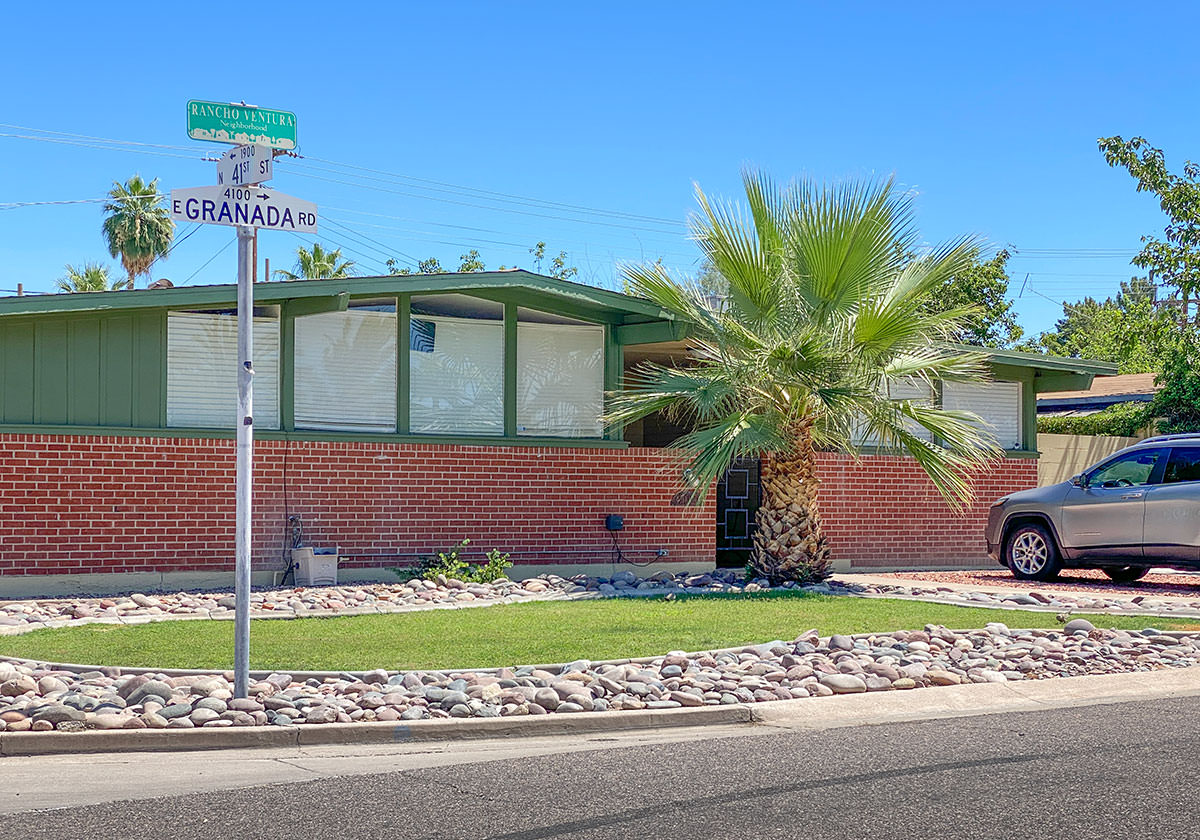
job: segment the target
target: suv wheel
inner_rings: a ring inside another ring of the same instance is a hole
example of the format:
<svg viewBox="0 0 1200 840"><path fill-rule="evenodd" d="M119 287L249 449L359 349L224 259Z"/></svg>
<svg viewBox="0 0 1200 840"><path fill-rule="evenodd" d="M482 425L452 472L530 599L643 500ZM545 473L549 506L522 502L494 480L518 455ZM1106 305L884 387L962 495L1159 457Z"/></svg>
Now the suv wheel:
<svg viewBox="0 0 1200 840"><path fill-rule="evenodd" d="M1015 578L1022 580L1049 581L1057 577L1061 568L1061 562L1053 539L1043 525L1031 523L1014 527L1009 533L1005 542L1004 557L1007 565Z"/></svg>
<svg viewBox="0 0 1200 840"><path fill-rule="evenodd" d="M1119 567L1106 567L1102 570L1114 583L1131 583L1141 579L1149 572L1149 567L1143 566L1121 566Z"/></svg>

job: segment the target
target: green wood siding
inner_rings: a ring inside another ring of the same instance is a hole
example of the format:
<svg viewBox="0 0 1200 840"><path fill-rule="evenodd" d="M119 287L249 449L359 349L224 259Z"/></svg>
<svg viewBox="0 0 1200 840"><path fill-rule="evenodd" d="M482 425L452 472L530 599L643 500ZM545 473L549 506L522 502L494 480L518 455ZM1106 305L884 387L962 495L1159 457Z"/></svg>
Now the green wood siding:
<svg viewBox="0 0 1200 840"><path fill-rule="evenodd" d="M120 315L52 317L0 320L0 421L7 425L84 426L100 427L155 428L165 424L165 312L140 312Z"/></svg>

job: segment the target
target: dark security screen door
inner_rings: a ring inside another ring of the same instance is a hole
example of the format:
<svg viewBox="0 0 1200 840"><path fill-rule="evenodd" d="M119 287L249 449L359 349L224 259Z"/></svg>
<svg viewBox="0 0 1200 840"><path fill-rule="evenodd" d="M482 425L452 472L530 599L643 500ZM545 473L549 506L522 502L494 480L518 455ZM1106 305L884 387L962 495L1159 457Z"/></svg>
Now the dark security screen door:
<svg viewBox="0 0 1200 840"><path fill-rule="evenodd" d="M760 503L760 462L756 459L744 459L734 463L717 485L717 501L716 543L717 567L740 567L745 565L749 558L754 530L756 513Z"/></svg>

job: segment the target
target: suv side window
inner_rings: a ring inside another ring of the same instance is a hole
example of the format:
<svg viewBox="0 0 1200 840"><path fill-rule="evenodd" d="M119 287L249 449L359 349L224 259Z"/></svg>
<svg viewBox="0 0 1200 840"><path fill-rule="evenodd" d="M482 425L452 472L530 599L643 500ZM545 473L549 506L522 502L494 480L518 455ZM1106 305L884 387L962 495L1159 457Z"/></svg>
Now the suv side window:
<svg viewBox="0 0 1200 840"><path fill-rule="evenodd" d="M1200 447L1177 447L1172 449L1163 478L1163 484L1200 481Z"/></svg>
<svg viewBox="0 0 1200 840"><path fill-rule="evenodd" d="M1156 468L1165 453L1165 449L1143 449L1123 454L1105 463L1088 474L1087 486L1095 488L1109 488L1148 485L1156 478Z"/></svg>

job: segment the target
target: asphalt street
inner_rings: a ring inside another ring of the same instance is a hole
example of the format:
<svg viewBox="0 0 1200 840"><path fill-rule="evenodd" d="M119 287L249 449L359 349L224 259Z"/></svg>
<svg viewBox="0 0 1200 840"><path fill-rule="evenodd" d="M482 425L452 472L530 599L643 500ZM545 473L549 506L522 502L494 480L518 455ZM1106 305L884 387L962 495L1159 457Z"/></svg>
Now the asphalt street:
<svg viewBox="0 0 1200 840"><path fill-rule="evenodd" d="M690 732L686 741L605 748L594 740L588 749L556 754L503 753L488 761L221 790L45 811L10 813L0 817L0 837L23 838L255 838L496 838L500 840L540 840L544 838L931 838L1005 838L1071 840L1090 838L1146 838L1182 840L1200 837L1200 797L1196 783L1200 746L1200 697L803 732L762 726L747 734ZM54 785L53 764L46 764L46 785Z"/></svg>

